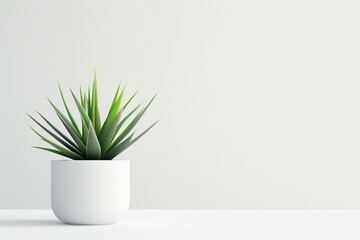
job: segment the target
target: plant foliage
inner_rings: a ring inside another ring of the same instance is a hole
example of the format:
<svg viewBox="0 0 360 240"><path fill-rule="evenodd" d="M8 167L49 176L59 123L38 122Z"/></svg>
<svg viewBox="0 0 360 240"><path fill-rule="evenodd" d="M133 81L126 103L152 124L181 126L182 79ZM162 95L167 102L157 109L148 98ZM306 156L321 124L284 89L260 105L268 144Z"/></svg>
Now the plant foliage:
<svg viewBox="0 0 360 240"><path fill-rule="evenodd" d="M81 90L78 98L70 88L71 94L81 119L81 124L78 124L70 111L62 90L59 85L59 90L66 113L64 113L49 100L57 115L64 126L68 134L65 134L38 112L39 116L46 124L43 124L30 115L28 115L37 125L53 138L50 140L32 127L30 127L43 141L50 145L50 147L45 147L33 146L36 148L44 150L67 157L74 160L111 160L129 147L138 140L152 128L158 121L154 123L143 132L135 137L133 131L135 127L150 106L156 96L156 94L145 107L141 108L141 103L127 113L123 114L138 92L135 92L127 102L123 103L124 88L120 89L120 84L117 89L108 113L103 123L101 121L99 112L97 82L95 72L92 89L88 88L88 92Z"/></svg>

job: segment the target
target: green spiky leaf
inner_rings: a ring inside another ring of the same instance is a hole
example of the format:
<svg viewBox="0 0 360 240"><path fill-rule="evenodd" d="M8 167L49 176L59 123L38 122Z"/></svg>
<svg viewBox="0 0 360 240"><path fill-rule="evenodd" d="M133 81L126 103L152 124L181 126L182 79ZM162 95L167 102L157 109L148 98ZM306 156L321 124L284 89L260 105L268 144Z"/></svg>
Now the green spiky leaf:
<svg viewBox="0 0 360 240"><path fill-rule="evenodd" d="M112 122L113 122L117 115L120 110L122 98L123 97L124 89L123 89L118 97L118 89L117 91L110 108L106 119L101 129L99 135L101 139L105 133L106 133Z"/></svg>
<svg viewBox="0 0 360 240"><path fill-rule="evenodd" d="M116 134L116 129L119 123L121 115L122 115L122 110L120 110L116 117L109 127L103 135L103 136L99 138L99 139L101 146L102 152L102 156L104 156L108 150Z"/></svg>
<svg viewBox="0 0 360 240"><path fill-rule="evenodd" d="M95 130L97 134L100 132L101 126L100 116L98 106L98 98L97 87L96 72L94 75L93 87L92 90L91 109L91 117L90 117L93 124Z"/></svg>
<svg viewBox="0 0 360 240"><path fill-rule="evenodd" d="M149 107L155 98L157 96L155 95L150 101L146 107L139 113L138 114L133 120L127 127L119 136L117 139L115 139L110 149L114 148L117 144L121 142L133 129L139 121Z"/></svg>
<svg viewBox="0 0 360 240"><path fill-rule="evenodd" d="M67 113L70 120L75 129L79 132L80 131L70 111L65 100L62 90L59 84L58 86L61 96L62 100Z"/></svg>
<svg viewBox="0 0 360 240"><path fill-rule="evenodd" d="M96 135L96 133L93 126L92 127L92 123L90 121L89 129L89 133L86 145L86 158L89 160L96 160L101 159L101 147Z"/></svg>
<svg viewBox="0 0 360 240"><path fill-rule="evenodd" d="M82 159L82 156L78 154L64 148L59 145L54 143L40 134L35 130L32 128L31 128L40 138L42 140L50 145L55 148L64 155L68 156L73 159Z"/></svg>
<svg viewBox="0 0 360 240"><path fill-rule="evenodd" d="M75 105L81 121L81 129L75 120L74 116L71 112L60 85L58 86L62 102L66 111L65 115L49 100L56 114L67 131L67 135L46 118L42 114L38 113L48 126L45 126L33 117L28 115L37 125L49 135L53 139L48 139L31 127L35 134L39 136L41 140L49 144L52 148L36 146L36 148L63 156L76 160L82 160L87 159L91 160L112 159L132 145L153 127L157 122L152 125L138 136L134 138L134 133L132 132L153 101L156 95L151 100L145 107L139 111L140 104L135 107L130 109L128 113L124 112L137 94L136 91L123 106L124 86L120 91L120 84L117 89L106 118L102 125L99 112L98 97L97 78L95 71L92 87L84 91L80 88L78 97L70 90ZM136 115L131 121L129 119Z"/></svg>
<svg viewBox="0 0 360 240"><path fill-rule="evenodd" d="M139 105L134 108L125 118L123 118L117 127L115 131L115 135L116 135L124 124L133 114L134 113L136 112L141 105L140 103Z"/></svg>
<svg viewBox="0 0 360 240"><path fill-rule="evenodd" d="M59 130L50 122L41 114L38 111L38 113L43 120L58 134L67 142L65 142L61 139L59 139L56 135L52 134L49 130L46 129L41 125L33 118L29 115L32 119L33 120L39 125L47 132L58 141L69 149L75 152L80 153L78 146L70 139L64 134Z"/></svg>
<svg viewBox="0 0 360 240"><path fill-rule="evenodd" d="M89 127L89 125L91 121L85 110L82 106L81 104L71 89L70 90L72 95L78 109L81 117L84 121L87 127L88 125Z"/></svg>
<svg viewBox="0 0 360 240"><path fill-rule="evenodd" d="M112 160L110 159L112 159L126 149L131 141L132 138L135 133L132 133L129 137L119 144L115 146L115 147L105 154L104 159Z"/></svg>
<svg viewBox="0 0 360 240"><path fill-rule="evenodd" d="M125 140L121 143L116 146L105 155L105 158L108 159L112 159L116 156L118 155L129 147L142 137L154 126L160 121L158 120L149 127L138 136L136 138L132 139L134 134L132 134L129 138Z"/></svg>

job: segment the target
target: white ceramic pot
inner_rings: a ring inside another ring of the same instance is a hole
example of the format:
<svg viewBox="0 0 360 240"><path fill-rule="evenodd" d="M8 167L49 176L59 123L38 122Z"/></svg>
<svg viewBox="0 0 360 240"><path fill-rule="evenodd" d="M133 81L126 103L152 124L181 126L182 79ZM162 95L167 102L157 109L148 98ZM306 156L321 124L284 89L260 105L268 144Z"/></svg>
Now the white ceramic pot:
<svg viewBox="0 0 360 240"><path fill-rule="evenodd" d="M129 207L129 160L53 160L51 166L51 201L52 209L57 218L65 223L72 224L94 225L105 224L112 224L118 222L126 213Z"/></svg>

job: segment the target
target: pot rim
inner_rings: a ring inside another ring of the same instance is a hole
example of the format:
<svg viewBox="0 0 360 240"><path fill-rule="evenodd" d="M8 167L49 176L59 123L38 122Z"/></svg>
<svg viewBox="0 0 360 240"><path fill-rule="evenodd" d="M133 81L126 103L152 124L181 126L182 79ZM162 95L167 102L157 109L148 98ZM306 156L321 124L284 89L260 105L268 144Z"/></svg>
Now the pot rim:
<svg viewBox="0 0 360 240"><path fill-rule="evenodd" d="M67 162L80 163L82 162L91 163L89 162L93 163L97 163L114 162L119 162L124 161L128 162L130 160L126 159L121 159L105 160L80 160L64 159L61 159L57 160L51 160L51 162Z"/></svg>

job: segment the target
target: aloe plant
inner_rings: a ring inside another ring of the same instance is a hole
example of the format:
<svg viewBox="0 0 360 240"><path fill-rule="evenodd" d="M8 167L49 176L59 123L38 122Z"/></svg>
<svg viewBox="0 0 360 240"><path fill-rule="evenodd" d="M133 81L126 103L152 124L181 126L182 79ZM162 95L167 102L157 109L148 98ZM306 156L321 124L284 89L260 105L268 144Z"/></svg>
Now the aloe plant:
<svg viewBox="0 0 360 240"><path fill-rule="evenodd" d="M75 119L70 111L62 90L59 84L59 90L66 113L61 112L49 99L49 101L66 130L69 134L65 134L44 117L41 113L37 112L39 116L46 124L45 126L28 113L28 115L37 125L54 139L50 140L30 126L31 129L39 136L41 140L49 144L52 148L46 147L34 146L32 147L51 152L75 160L111 160L129 147L138 140L152 128L158 121L154 123L144 131L136 136L133 130L136 125L145 113L153 101L156 96L156 94L145 107L141 108L141 103L127 113L123 114L138 92L134 93L127 102L123 103L124 88L120 89L120 84L117 89L105 121L102 123L100 117L98 105L98 95L96 75L95 72L92 89L88 88L88 92L81 90L78 98L70 88L70 91L81 119L81 125L76 122Z"/></svg>

